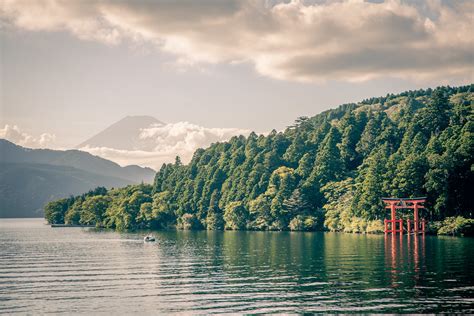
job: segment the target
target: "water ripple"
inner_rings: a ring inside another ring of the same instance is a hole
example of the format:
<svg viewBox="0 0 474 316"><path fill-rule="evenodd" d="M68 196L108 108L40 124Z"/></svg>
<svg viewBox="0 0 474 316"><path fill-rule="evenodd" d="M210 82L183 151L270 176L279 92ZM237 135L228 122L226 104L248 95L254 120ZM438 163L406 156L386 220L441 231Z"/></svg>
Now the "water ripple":
<svg viewBox="0 0 474 316"><path fill-rule="evenodd" d="M142 313L175 313L210 314L233 313L320 313L329 312L354 313L474 313L474 261L471 254L474 244L473 239L439 239L432 237L413 239L386 239L382 236L359 236L346 234L233 232L218 233L173 231L156 233L158 243L144 244L139 233L119 233L76 228L52 229L38 221L0 221L0 313L40 314L47 313L123 314Z"/></svg>

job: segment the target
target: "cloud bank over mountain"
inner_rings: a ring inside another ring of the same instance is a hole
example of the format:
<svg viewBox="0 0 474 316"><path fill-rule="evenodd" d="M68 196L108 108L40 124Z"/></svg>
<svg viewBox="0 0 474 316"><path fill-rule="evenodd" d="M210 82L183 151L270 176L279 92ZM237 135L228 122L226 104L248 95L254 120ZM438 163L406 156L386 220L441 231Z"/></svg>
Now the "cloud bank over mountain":
<svg viewBox="0 0 474 316"><path fill-rule="evenodd" d="M16 125L6 125L0 129L0 138L8 140L18 145L31 148L47 148L54 147L54 143L56 139L56 135L49 133L43 133L38 136L33 136L22 130Z"/></svg>
<svg viewBox="0 0 474 316"><path fill-rule="evenodd" d="M474 40L471 29L474 1L401 1L391 0L380 3L353 0L337 1L294 0L289 2L265 0L147 1L54 1L23 1L7 0L2 2L0 11L1 25L31 31L66 31L83 40L97 41L109 45L132 41L134 45L150 45L174 56L178 65L190 65L250 63L259 74L276 79L309 82L319 82L329 80L362 81L382 77L402 77L420 81L435 80L459 80L467 82L473 80Z"/></svg>
<svg viewBox="0 0 474 316"><path fill-rule="evenodd" d="M79 148L88 152L116 162L121 165L134 164L142 166L147 166L158 170L163 163L174 162L175 156L180 156L182 161L186 164L191 159L193 154L196 149L209 146L211 143L228 140L232 137L238 135L247 135L251 132L249 130L234 128L209 128L186 122L179 122L160 125L156 125L141 129L139 136L144 146L141 148L138 147L133 150L128 150L105 147L92 147L88 146Z"/></svg>
<svg viewBox="0 0 474 316"><path fill-rule="evenodd" d="M119 149L107 147L90 147L88 146L79 148L90 153L116 162L121 165L133 164L141 166L146 166L158 170L163 163L174 162L175 156L180 156L182 161L186 163L190 161L195 150L202 147L208 147L211 143L229 140L232 136L243 135L248 135L251 131L237 128L210 128L201 126L187 122L178 122L152 126L142 129L139 136L144 145L141 149L129 150Z"/></svg>
<svg viewBox="0 0 474 316"><path fill-rule="evenodd" d="M251 131L237 128L210 128L187 122L151 124L147 126L141 127L135 123L136 132L129 127L130 116L110 126L115 127L111 132L121 131L128 127L127 134L113 133L106 136L100 146L90 145L85 141L78 149L113 161L123 166L130 165L137 165L159 169L163 163L174 162L176 156L180 156L184 163L188 163L196 149L208 147L211 143L229 140L232 136L243 135L247 136ZM44 133L37 137L27 134L17 126L6 125L0 129L0 137L22 146L33 148L54 148L55 135L48 133ZM125 144L133 143L134 146L123 150L124 147L116 146L121 141ZM151 117L134 117L145 121L150 122ZM105 131L110 130L109 126Z"/></svg>

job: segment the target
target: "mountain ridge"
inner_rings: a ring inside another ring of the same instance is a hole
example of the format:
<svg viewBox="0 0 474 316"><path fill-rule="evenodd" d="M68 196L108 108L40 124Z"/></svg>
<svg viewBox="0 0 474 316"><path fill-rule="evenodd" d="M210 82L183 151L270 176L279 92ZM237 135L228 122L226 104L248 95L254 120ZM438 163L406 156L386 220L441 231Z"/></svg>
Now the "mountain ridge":
<svg viewBox="0 0 474 316"><path fill-rule="evenodd" d="M0 162L12 162L17 163L21 162L28 163L36 163L63 166L70 166L75 168L94 172L103 175L116 177L135 182L152 182L155 172L152 168L132 165L122 167L114 162L92 154L76 149L67 150L39 149L26 148L15 144L5 139L0 139Z"/></svg>
<svg viewBox="0 0 474 316"><path fill-rule="evenodd" d="M90 190L100 186L108 188L119 187L143 182L152 183L155 174L154 170L133 165L122 167L114 162L77 150L68 150L64 151L47 149L35 149L22 147L4 139L0 139L0 218L9 217L43 217L43 206L49 201Z"/></svg>

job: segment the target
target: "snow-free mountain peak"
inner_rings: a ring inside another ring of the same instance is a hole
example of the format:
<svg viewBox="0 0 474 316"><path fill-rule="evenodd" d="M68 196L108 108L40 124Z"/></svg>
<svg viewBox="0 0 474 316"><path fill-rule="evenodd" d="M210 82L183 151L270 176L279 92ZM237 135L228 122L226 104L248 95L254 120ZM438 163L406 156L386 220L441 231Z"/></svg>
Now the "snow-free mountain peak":
<svg viewBox="0 0 474 316"><path fill-rule="evenodd" d="M152 127L164 125L164 123L151 116L127 116L111 125L92 137L77 146L78 148L89 147L93 148L96 147L104 147L125 150L146 150L144 142L140 137L141 130Z"/></svg>

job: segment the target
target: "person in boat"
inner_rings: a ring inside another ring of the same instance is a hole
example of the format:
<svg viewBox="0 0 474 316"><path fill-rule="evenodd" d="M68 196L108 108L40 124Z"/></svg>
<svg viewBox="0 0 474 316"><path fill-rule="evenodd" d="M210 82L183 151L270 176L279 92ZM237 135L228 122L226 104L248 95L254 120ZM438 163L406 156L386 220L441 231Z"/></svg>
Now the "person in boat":
<svg viewBox="0 0 474 316"><path fill-rule="evenodd" d="M144 237L145 241L153 241L156 239L150 234L148 234L145 238Z"/></svg>

